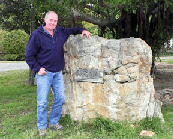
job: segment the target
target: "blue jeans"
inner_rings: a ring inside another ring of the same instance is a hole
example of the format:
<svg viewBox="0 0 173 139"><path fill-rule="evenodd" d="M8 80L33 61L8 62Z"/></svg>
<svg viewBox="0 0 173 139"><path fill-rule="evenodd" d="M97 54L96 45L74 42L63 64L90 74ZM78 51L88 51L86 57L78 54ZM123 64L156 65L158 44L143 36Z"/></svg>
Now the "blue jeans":
<svg viewBox="0 0 173 139"><path fill-rule="evenodd" d="M38 129L46 129L47 125L47 109L46 111L47 103L47 97L49 93L50 87L52 87L54 98L52 108L52 110L50 114L50 124L57 125L59 121L59 119L61 115L62 110L62 106L64 102L64 83L63 78L62 71L53 73L46 70L47 74L42 76L38 75L38 72L35 77L35 78L37 85L37 118L38 120L37 125Z"/></svg>

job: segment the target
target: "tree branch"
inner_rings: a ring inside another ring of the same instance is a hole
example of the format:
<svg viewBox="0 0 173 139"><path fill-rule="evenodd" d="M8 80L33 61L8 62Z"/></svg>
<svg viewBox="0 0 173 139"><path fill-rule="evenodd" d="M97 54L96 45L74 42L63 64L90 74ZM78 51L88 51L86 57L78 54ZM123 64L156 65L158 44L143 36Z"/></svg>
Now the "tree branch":
<svg viewBox="0 0 173 139"><path fill-rule="evenodd" d="M58 3L61 7L62 5L66 11L72 13L72 17L73 16L78 19L91 23L95 24L96 25L105 26L112 23L115 23L116 21L114 17L112 18L106 19L102 19L98 17L92 16L88 14L84 14L77 10L76 10L72 7L70 8L72 9L70 9L66 7L59 1Z"/></svg>
<svg viewBox="0 0 173 139"><path fill-rule="evenodd" d="M73 8L71 8L71 10L73 14L73 16L77 18L77 19L84 20L88 22L92 23L96 25L105 26L111 23L112 23L116 22L115 18L109 19L102 19L92 16L88 14L83 14Z"/></svg>

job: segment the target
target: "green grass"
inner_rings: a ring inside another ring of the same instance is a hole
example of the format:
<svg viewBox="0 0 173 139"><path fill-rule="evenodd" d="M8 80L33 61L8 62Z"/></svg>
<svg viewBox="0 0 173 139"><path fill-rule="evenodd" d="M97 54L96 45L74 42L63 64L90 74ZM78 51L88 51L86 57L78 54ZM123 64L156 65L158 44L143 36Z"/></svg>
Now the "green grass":
<svg viewBox="0 0 173 139"><path fill-rule="evenodd" d="M171 64L173 64L173 59L169 59L171 60L167 60L164 62Z"/></svg>
<svg viewBox="0 0 173 139"><path fill-rule="evenodd" d="M22 132L26 131L26 129L29 129L35 125L36 113L36 101L35 103L36 98L35 91L36 87L32 87L28 85L27 86L28 78L27 71L14 71L3 73L0 74L0 93L1 97L0 106L0 138L3 136L7 136L12 134L16 135Z"/></svg>
<svg viewBox="0 0 173 139"><path fill-rule="evenodd" d="M24 62L26 61L0 61L0 63L17 63Z"/></svg>
<svg viewBox="0 0 173 139"><path fill-rule="evenodd" d="M157 62L165 62L169 64L173 64L173 59L160 59L162 60L159 59L154 60Z"/></svg>
<svg viewBox="0 0 173 139"><path fill-rule="evenodd" d="M0 103L0 138L4 139L39 139L40 137L38 136L36 124L37 120L36 111L36 86L28 86L28 79L29 71L25 70L21 71L13 71L2 73L0 75L0 94L1 98ZM136 121L132 122L126 121L122 122L118 121L112 121L108 119L104 119L103 117L99 115L94 119L90 120L87 122L84 121L80 122L76 121L72 121L68 115L62 116L59 123L65 126L65 130L61 132L52 131L48 129L47 131L47 135L46 139L57 139L61 138L68 139L125 139L144 139L148 137L142 137L138 134L143 130L151 130L157 134L151 138L158 139L173 139L172 129L173 131L173 107L167 106L162 106L162 112L164 116L165 122L164 124L161 124L160 119L156 118L146 118L140 121ZM51 108L53 99L52 93L49 93L48 100L48 112ZM133 123L134 127L130 127ZM49 118L49 112L48 113L48 120Z"/></svg>

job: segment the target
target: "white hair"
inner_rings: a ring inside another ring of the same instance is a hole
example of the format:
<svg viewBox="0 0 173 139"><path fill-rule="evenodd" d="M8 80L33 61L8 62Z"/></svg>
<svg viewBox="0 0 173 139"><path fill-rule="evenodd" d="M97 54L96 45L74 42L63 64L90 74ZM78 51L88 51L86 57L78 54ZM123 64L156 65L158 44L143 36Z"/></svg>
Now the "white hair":
<svg viewBox="0 0 173 139"><path fill-rule="evenodd" d="M53 11L50 11L46 13L45 18L47 18L50 12L51 13L55 13L58 17L58 14Z"/></svg>

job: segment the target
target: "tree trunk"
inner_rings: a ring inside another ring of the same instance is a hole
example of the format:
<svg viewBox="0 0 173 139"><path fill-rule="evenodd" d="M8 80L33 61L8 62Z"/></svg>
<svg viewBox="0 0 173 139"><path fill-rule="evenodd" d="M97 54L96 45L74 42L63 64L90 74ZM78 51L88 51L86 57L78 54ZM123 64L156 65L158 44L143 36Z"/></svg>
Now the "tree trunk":
<svg viewBox="0 0 173 139"><path fill-rule="evenodd" d="M32 0L31 3L31 22L30 35L35 29L35 18L34 9L34 5L33 7L34 0ZM34 71L30 69L29 70L29 85L34 86Z"/></svg>
<svg viewBox="0 0 173 139"><path fill-rule="evenodd" d="M72 28L75 27L76 27L76 19L73 15L72 20Z"/></svg>

